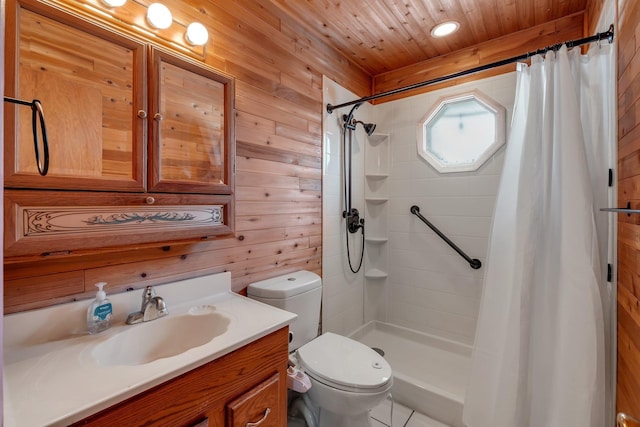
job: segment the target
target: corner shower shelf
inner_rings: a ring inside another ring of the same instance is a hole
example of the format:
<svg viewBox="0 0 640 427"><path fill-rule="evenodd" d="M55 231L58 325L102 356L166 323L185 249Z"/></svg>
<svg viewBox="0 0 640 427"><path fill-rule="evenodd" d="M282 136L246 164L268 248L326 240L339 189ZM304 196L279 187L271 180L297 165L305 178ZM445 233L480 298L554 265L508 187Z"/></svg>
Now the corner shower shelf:
<svg viewBox="0 0 640 427"><path fill-rule="evenodd" d="M367 243L380 245L388 242L388 238L376 237L369 237L365 238L365 240Z"/></svg>
<svg viewBox="0 0 640 427"><path fill-rule="evenodd" d="M378 279L387 278L388 276L389 275L385 272L379 269L375 268L368 270L364 273L366 278L374 279Z"/></svg>
<svg viewBox="0 0 640 427"><path fill-rule="evenodd" d="M388 176L390 170L389 141L389 135L385 134L373 134L368 137L368 144L366 145L365 158L365 176L369 177L384 178Z"/></svg>
<svg viewBox="0 0 640 427"><path fill-rule="evenodd" d="M387 198L373 197L367 197L366 196L365 201L375 204L381 204L387 202L388 200Z"/></svg>
<svg viewBox="0 0 640 427"><path fill-rule="evenodd" d="M388 140L389 136L388 134L375 133L367 137L370 143L375 144Z"/></svg>
<svg viewBox="0 0 640 427"><path fill-rule="evenodd" d="M391 192L390 176L392 167L390 151L390 134L375 133L369 137L364 145L365 163L364 167L365 183L365 214L367 230L364 248L365 259L364 266L365 297L367 302L364 312L365 321L373 320L382 312L386 311L385 290L388 279L388 260L389 256L388 221L390 206L389 199Z"/></svg>

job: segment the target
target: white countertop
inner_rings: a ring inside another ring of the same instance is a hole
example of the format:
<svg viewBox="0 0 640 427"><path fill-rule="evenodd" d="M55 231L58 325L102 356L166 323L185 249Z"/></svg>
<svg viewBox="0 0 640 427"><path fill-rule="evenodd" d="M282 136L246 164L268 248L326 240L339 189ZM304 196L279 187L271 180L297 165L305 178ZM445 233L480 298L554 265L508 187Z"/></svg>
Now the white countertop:
<svg viewBox="0 0 640 427"><path fill-rule="evenodd" d="M4 316L4 427L23 426L68 425L235 350L285 326L295 319L296 315L241 296L230 291L230 273L222 273L153 287L157 294L165 299L169 312L168 316L151 322L161 322L169 317L187 313L191 307L202 305L210 306L230 320L227 330L207 343L177 355L134 366L105 366L99 363L94 355L95 347L121 332L140 325L125 325L125 319L128 314L139 310L143 289L109 296L108 284L105 289L114 309L114 317L111 329L95 335L86 333L86 310L92 300L87 300Z"/></svg>

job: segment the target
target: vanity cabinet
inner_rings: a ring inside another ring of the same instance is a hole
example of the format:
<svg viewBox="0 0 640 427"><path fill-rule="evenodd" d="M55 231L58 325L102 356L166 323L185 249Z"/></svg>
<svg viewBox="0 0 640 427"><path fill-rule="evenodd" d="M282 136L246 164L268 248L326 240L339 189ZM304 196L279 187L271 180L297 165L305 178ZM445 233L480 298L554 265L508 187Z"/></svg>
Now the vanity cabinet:
<svg viewBox="0 0 640 427"><path fill-rule="evenodd" d="M13 0L7 2L5 90L7 96L27 100L38 99L42 102L47 129L50 162L48 175L40 177L35 160L30 107L5 103L5 238L5 256L40 255L115 246L181 240L233 234L234 82L232 78L193 60L137 40L64 10L33 0Z"/></svg>
<svg viewBox="0 0 640 427"><path fill-rule="evenodd" d="M286 372L288 360L288 328L286 327L218 359L92 416L73 424L75 426L137 426L146 425L179 427L177 426L241 427L262 421L260 427L286 427Z"/></svg>

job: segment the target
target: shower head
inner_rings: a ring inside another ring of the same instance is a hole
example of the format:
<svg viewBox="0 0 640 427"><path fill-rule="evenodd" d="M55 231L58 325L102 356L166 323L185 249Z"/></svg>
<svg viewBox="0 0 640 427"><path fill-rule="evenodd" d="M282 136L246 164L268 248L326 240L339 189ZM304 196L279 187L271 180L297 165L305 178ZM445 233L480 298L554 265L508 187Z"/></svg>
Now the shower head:
<svg viewBox="0 0 640 427"><path fill-rule="evenodd" d="M374 123L365 123L361 121L358 120L354 121L354 128L356 123L361 123L367 135L371 136L375 130L376 126L376 124Z"/></svg>

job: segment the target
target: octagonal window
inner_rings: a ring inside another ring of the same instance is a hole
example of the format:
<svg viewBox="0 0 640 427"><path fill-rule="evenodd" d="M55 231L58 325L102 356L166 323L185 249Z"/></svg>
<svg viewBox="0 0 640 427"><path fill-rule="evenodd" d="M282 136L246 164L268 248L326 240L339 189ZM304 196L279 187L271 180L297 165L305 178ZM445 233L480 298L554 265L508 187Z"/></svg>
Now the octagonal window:
<svg viewBox="0 0 640 427"><path fill-rule="evenodd" d="M470 93L441 98L421 120L418 124L418 153L432 166L440 173L452 172L475 171L491 157L505 143L505 107L478 91Z"/></svg>

